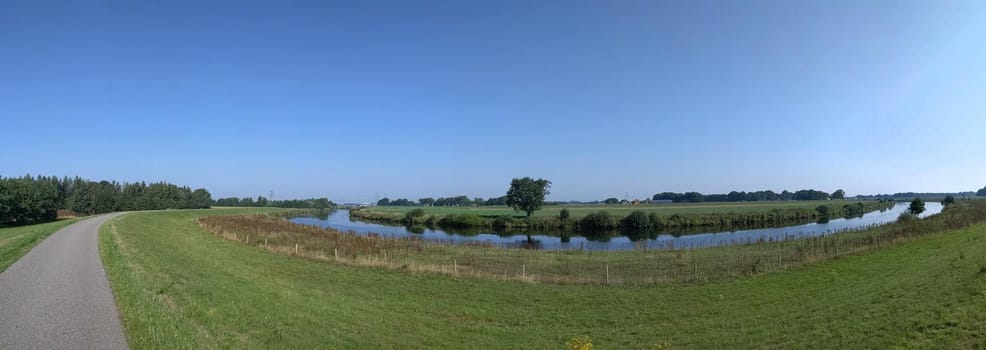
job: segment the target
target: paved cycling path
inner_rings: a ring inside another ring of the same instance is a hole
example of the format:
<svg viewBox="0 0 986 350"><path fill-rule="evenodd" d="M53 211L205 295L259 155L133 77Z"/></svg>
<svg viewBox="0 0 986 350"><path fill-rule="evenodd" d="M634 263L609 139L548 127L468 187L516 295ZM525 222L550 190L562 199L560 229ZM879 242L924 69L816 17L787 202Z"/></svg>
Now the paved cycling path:
<svg viewBox="0 0 986 350"><path fill-rule="evenodd" d="M100 224L124 213L112 213L84 220L66 227L56 232L0 274L0 349L127 349L127 344L111 290L98 252L97 235Z"/></svg>

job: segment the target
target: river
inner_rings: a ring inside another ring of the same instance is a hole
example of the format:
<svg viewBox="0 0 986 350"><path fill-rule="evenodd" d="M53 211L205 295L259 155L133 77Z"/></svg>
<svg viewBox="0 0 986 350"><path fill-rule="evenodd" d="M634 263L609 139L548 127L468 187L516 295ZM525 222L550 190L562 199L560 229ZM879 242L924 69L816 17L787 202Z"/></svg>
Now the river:
<svg viewBox="0 0 986 350"><path fill-rule="evenodd" d="M536 234L532 236L535 248L550 250L581 249L598 251L609 250L652 249L680 249L709 247L747 243L763 240L782 240L831 234L860 229L895 221L901 213L907 211L908 203L899 201L894 207L881 211L869 212L860 217L832 219L823 223L813 223L783 227L689 234L677 236L671 234L651 233L634 240L624 235L592 239L574 234L569 239L553 236ZM335 210L324 216L303 216L293 217L288 220L295 223L329 228L361 234L377 234L383 237L399 238L410 237L419 237L426 240L457 244L481 242L503 247L528 247L527 235L520 233L497 234L492 232L466 235L449 232L439 229L425 229L414 232L403 226L391 226L350 220L348 210ZM943 206L937 202L930 202L926 204L926 211L919 215L921 218L940 213Z"/></svg>

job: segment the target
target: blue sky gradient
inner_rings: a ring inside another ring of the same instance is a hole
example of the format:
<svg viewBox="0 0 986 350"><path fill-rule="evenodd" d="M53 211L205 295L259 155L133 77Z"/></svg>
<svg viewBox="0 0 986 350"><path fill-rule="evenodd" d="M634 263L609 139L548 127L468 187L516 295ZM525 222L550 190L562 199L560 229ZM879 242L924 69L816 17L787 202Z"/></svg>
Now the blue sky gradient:
<svg viewBox="0 0 986 350"><path fill-rule="evenodd" d="M486 197L503 195L511 177L531 176L551 179L554 200L595 200L624 194L640 198L664 191L726 192L731 190L844 189L851 195L905 191L966 191L986 184L986 1L513 1L473 2L364 1L270 2L12 2L0 3L0 117L2 128L0 175L49 174L124 181L161 180L211 189L214 197L266 195L272 189L279 198L325 196L337 201L372 201L378 193L409 198L465 194Z"/></svg>

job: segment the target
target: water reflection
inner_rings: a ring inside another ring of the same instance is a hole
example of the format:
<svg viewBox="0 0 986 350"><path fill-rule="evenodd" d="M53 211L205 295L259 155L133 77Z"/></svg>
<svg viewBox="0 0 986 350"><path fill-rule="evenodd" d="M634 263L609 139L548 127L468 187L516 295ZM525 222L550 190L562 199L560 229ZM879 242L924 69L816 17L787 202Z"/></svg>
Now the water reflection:
<svg viewBox="0 0 986 350"><path fill-rule="evenodd" d="M416 236L424 239L455 244L491 244L496 246L555 250L562 249L604 250L655 249L678 249L728 245L764 241L773 241L835 233L895 221L899 215L907 210L908 203L897 203L894 207L850 217L823 220L813 223L783 227L773 227L723 232L649 231L614 231L582 232L575 234L560 232L549 235L530 233L530 243L528 239L528 232L511 231L495 232L485 229L444 230L420 226L409 227L399 226L390 226L350 220L347 210L336 210L320 215L309 215L291 218L291 222L330 228L362 234L374 233L384 237L401 237ZM941 203L929 202L920 217L936 214L942 210Z"/></svg>

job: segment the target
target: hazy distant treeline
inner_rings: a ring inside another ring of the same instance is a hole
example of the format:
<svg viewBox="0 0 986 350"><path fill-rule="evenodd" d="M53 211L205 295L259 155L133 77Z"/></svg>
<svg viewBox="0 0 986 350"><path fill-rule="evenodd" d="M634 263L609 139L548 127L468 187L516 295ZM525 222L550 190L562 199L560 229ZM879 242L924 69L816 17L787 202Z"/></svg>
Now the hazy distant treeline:
<svg viewBox="0 0 986 350"><path fill-rule="evenodd" d="M986 187L976 192L971 191L950 193L936 193L924 192L920 193L914 192L902 192L891 194L861 195L855 197L859 199L902 199L923 198L943 198L948 196L952 196L958 198L974 197L978 195L981 196L986 196Z"/></svg>
<svg viewBox="0 0 986 350"><path fill-rule="evenodd" d="M655 200L669 200L673 202L731 202L754 201L764 201L817 200L840 199L844 198L845 192L840 189L830 194L826 192L809 189L792 192L785 190L779 193L770 190L750 192L740 191L732 191L726 194L703 194L696 192L677 193L671 192L666 192L655 194L652 199Z"/></svg>
<svg viewBox="0 0 986 350"><path fill-rule="evenodd" d="M91 214L120 211L170 209L208 208L212 201L210 193L204 189L192 189L164 182L147 184L143 182L135 183L121 183L106 181L98 182L80 178L45 176L32 177L28 175L23 177L7 178L0 177L0 224L21 224L55 219L59 209L70 210L80 214Z"/></svg>
<svg viewBox="0 0 986 350"><path fill-rule="evenodd" d="M416 201L412 201L405 198L400 198L392 200L386 197L378 200L376 204L380 206L481 206L506 205L506 196L485 199L481 197L470 198L464 195L459 196L434 198L431 197L421 198Z"/></svg>
<svg viewBox="0 0 986 350"><path fill-rule="evenodd" d="M256 200L250 197L239 198L235 197L221 198L214 201L214 206L243 207L266 207L291 208L318 209L324 209L333 207L337 204L325 198L296 199L284 200L269 200L262 196L258 196Z"/></svg>

